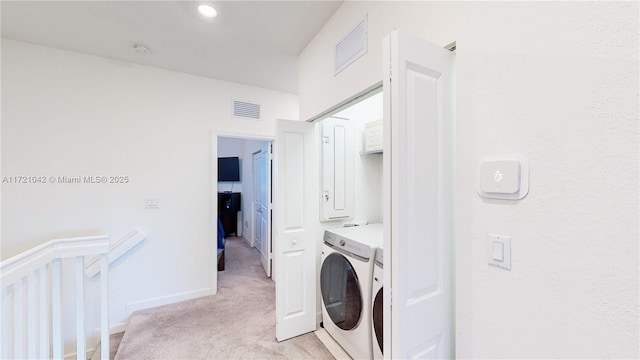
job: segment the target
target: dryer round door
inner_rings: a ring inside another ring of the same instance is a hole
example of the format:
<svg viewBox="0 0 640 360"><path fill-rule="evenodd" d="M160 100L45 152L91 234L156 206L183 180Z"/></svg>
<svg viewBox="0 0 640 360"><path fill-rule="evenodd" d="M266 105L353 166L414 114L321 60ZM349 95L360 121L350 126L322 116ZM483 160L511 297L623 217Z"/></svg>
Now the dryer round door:
<svg viewBox="0 0 640 360"><path fill-rule="evenodd" d="M357 275L352 265L346 257L338 253L332 253L326 257L322 264L320 277L322 298L326 310L333 323L341 329L346 330L351 330L357 326L362 316L363 304L361 289Z"/></svg>
<svg viewBox="0 0 640 360"><path fill-rule="evenodd" d="M383 287L376 293L373 303L372 316L373 314L373 326L375 337L377 341L377 344L381 352L384 353L383 348Z"/></svg>

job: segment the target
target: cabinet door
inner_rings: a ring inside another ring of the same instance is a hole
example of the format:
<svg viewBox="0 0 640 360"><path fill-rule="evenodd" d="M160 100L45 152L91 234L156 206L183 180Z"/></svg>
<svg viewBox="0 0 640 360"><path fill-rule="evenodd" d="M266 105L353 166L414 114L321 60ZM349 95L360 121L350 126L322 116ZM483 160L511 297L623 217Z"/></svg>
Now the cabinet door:
<svg viewBox="0 0 640 360"><path fill-rule="evenodd" d="M325 221L349 218L353 216L353 208L354 186L353 179L354 157L354 138L352 122L347 119L332 117L322 121L322 179L321 220Z"/></svg>

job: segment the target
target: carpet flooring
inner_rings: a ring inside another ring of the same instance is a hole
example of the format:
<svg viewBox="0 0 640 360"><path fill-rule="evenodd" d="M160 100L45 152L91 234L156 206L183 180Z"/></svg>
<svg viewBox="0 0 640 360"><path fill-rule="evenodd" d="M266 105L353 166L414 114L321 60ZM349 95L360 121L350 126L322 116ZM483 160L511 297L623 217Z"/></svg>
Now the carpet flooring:
<svg viewBox="0 0 640 360"><path fill-rule="evenodd" d="M119 333L111 334L109 343L110 347L110 359L114 359L116 353L118 349L123 336L124 332ZM100 342L99 342L90 360L101 360L101 346Z"/></svg>
<svg viewBox="0 0 640 360"><path fill-rule="evenodd" d="M218 273L218 294L156 308L136 312L131 317L126 331L115 356L115 360L136 359L335 359L313 333L307 334L278 343L275 338L275 283L266 276L259 259L259 253L240 238L229 238L226 243L225 258L225 271Z"/></svg>

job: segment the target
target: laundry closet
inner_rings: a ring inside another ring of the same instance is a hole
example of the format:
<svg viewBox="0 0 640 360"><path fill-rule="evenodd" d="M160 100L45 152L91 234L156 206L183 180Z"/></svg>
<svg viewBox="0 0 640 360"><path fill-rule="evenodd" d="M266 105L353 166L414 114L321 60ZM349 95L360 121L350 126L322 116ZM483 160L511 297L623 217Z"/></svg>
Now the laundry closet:
<svg viewBox="0 0 640 360"><path fill-rule="evenodd" d="M380 88L335 114L318 121L320 170L320 235L319 291L322 313L322 325L331 338L353 358L362 359L382 358L382 281L383 275L379 270L374 277L374 265L378 259L377 268L381 268L383 243L382 210L383 128L383 95ZM378 315L374 321L373 301L379 291Z"/></svg>
<svg viewBox="0 0 640 360"><path fill-rule="evenodd" d="M448 358L453 356L452 278L452 223L454 98L454 56L449 50L410 35L394 31L383 39L383 62L381 80L321 114L304 121L278 120L275 143L274 198L274 244L276 295L276 338L281 341L316 330L320 321L331 336L354 358L380 358L383 348L386 358ZM384 334L377 337L372 313L377 299L373 292L383 286L386 290L379 302L384 309L381 313L384 320L378 324ZM378 247L384 248L379 257Z"/></svg>

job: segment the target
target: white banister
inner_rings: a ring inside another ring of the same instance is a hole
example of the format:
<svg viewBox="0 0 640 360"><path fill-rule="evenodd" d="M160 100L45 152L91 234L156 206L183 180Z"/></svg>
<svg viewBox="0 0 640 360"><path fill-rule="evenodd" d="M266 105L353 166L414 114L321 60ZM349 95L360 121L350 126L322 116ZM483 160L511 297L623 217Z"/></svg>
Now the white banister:
<svg viewBox="0 0 640 360"><path fill-rule="evenodd" d="M39 344L38 357L41 359L47 359L50 357L49 344L49 323L47 314L49 313L48 302L47 274L47 265L45 264L40 268L38 273L39 283L39 325Z"/></svg>
<svg viewBox="0 0 640 360"><path fill-rule="evenodd" d="M36 295L35 272L30 272L27 278L27 291L26 295L27 303L27 311L26 315L27 323L27 336L26 340L27 346L27 358L32 359L36 358Z"/></svg>
<svg viewBox="0 0 640 360"><path fill-rule="evenodd" d="M108 263L110 264L117 260L135 247L147 238L147 234L137 229L134 229L125 235L119 240L111 245L111 247L108 253ZM88 277L91 278L97 274L101 270L100 258L97 257L92 259L87 259L85 266L85 272Z"/></svg>
<svg viewBox="0 0 640 360"><path fill-rule="evenodd" d="M52 341L53 351L53 359L63 359L62 325L61 316L61 259L54 259L51 265L52 277L52 333L53 337Z"/></svg>
<svg viewBox="0 0 640 360"><path fill-rule="evenodd" d="M14 338L13 352L16 359L20 359L24 358L25 339L24 330L24 317L25 313L24 306L24 280L22 279L14 284L14 312L13 316Z"/></svg>
<svg viewBox="0 0 640 360"><path fill-rule="evenodd" d="M100 259L101 273L100 296L101 322L100 326L102 342L107 348L101 352L105 360L109 357L108 325L108 253L110 248L109 237L105 235L52 240L8 259L0 262L0 296L2 300L0 356L3 359L41 358L64 359L64 353L62 313L62 305L69 300L62 291L62 259L73 258L75 263L76 337L77 359L86 359L85 288L85 269L84 262L85 256L98 255Z"/></svg>
<svg viewBox="0 0 640 360"><path fill-rule="evenodd" d="M76 283L76 358L80 360L85 360L86 356L85 331L84 322L84 261L83 257L78 256L75 261Z"/></svg>
<svg viewBox="0 0 640 360"><path fill-rule="evenodd" d="M7 287L2 289L1 294L1 325L0 332L7 335L1 337L0 350L0 358L5 359L9 358L10 351L11 333L9 332L10 328L9 321L9 306L11 306L10 301L9 292L9 288Z"/></svg>
<svg viewBox="0 0 640 360"><path fill-rule="evenodd" d="M100 265L101 297L101 359L110 359L109 329L108 326L109 315L108 311L109 305L108 300L109 278L108 274L109 258L107 254L100 254Z"/></svg>

